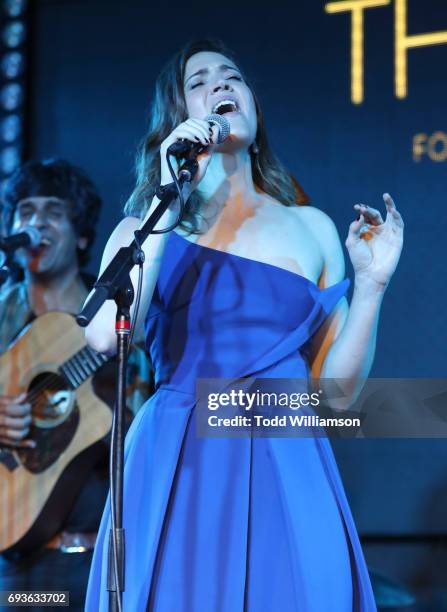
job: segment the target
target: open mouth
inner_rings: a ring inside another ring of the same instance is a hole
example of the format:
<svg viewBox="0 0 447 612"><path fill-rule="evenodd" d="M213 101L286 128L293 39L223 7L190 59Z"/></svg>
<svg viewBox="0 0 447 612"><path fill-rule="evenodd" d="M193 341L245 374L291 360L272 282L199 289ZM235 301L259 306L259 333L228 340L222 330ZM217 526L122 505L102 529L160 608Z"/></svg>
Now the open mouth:
<svg viewBox="0 0 447 612"><path fill-rule="evenodd" d="M44 237L37 246L31 249L29 249L33 256L39 256L46 252L52 244L50 240Z"/></svg>
<svg viewBox="0 0 447 612"><path fill-rule="evenodd" d="M238 112L239 108L237 102L233 100L229 99L223 99L216 103L213 107L212 112L217 114L222 115L233 112Z"/></svg>

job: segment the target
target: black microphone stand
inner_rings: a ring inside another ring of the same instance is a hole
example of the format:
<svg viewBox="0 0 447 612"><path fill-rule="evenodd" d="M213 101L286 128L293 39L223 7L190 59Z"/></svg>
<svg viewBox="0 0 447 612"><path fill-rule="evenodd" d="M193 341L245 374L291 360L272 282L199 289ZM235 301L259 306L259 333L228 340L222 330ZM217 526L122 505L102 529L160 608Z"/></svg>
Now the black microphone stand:
<svg viewBox="0 0 447 612"><path fill-rule="evenodd" d="M192 181L198 169L198 162L194 159L189 159L181 167L178 180L161 188L161 200L157 207L141 228L134 233L135 237L129 246L121 247L95 284L93 292L76 319L77 323L84 328L89 324L106 300L111 299L115 301L117 308L115 331L117 338L117 348L118 370L116 389L117 400L115 404L112 431L112 447L114 451L110 457L111 482L110 487L112 527L109 534L109 552L107 588L109 592L109 612L120 612L122 608L122 594L125 588L125 535L122 523L123 507L124 453L125 420L126 378L127 356L129 347L130 323L130 309L134 296L130 273L134 265L142 265L145 256L140 247L153 231L154 227L171 204L179 195L185 183Z"/></svg>

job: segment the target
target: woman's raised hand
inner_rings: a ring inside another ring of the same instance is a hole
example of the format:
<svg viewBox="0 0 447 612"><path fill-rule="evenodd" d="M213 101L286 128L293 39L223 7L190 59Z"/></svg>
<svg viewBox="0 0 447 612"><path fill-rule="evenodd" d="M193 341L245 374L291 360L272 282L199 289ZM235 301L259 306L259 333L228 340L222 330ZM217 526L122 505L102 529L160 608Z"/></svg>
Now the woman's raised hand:
<svg viewBox="0 0 447 612"><path fill-rule="evenodd" d="M161 186L172 182L172 178L166 160L166 152L170 145L181 139L186 139L192 142L200 143L208 148L197 157L199 164L198 171L191 185L190 192L196 187L205 174L213 151L213 131L208 121L202 120L195 118L190 118L177 126L161 144L160 149L161 179ZM179 165L175 158L171 158L172 165L177 173Z"/></svg>
<svg viewBox="0 0 447 612"><path fill-rule="evenodd" d="M402 250L404 223L390 195L386 193L383 197L387 210L386 219L383 221L380 211L363 204L358 204L354 206L359 214L359 218L350 224L348 236L345 243L354 269L356 282L364 280L374 281L378 288L384 289L387 285L396 268Z"/></svg>

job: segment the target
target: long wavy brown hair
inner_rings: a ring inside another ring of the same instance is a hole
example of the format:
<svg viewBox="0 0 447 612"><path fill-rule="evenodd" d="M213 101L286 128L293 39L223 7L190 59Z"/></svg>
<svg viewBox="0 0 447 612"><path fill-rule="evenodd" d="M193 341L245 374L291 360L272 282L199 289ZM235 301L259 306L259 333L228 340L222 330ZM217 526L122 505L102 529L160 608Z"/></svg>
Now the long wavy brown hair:
<svg viewBox="0 0 447 612"><path fill-rule="evenodd" d="M151 110L149 129L138 150L136 161L136 186L124 208L124 213L129 216L143 217L150 205L160 182L160 164L159 155L160 145L175 128L188 118L183 86L186 63L191 56L203 51L219 53L230 59L239 66L234 55L221 41L214 39L205 39L189 43L169 61L160 74L156 82L155 94ZM304 205L309 203L309 199L299 183L287 170L272 151L268 143L263 116L256 96L244 75L244 79L253 94L257 116L256 152L250 147L253 180L257 188L286 206ZM196 189L190 197L180 226L188 233L200 234L199 221L204 204L203 198Z"/></svg>

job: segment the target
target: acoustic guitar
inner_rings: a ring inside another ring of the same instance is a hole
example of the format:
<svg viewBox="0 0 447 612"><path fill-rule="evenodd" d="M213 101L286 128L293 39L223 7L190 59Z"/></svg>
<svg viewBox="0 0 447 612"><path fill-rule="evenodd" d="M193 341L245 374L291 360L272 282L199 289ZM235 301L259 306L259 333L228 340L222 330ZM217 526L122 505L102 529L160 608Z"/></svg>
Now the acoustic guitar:
<svg viewBox="0 0 447 612"><path fill-rule="evenodd" d="M0 358L0 395L14 396L26 392L28 401L32 406L32 424L29 437L36 442L36 448L12 449L4 447L0 448L0 552L25 552L36 549L50 539L59 529L73 504L85 478L98 459L98 443L111 429L112 413L108 406L95 395L90 377L108 360L85 345L84 334L70 314L58 312L50 312L34 320Z"/></svg>

